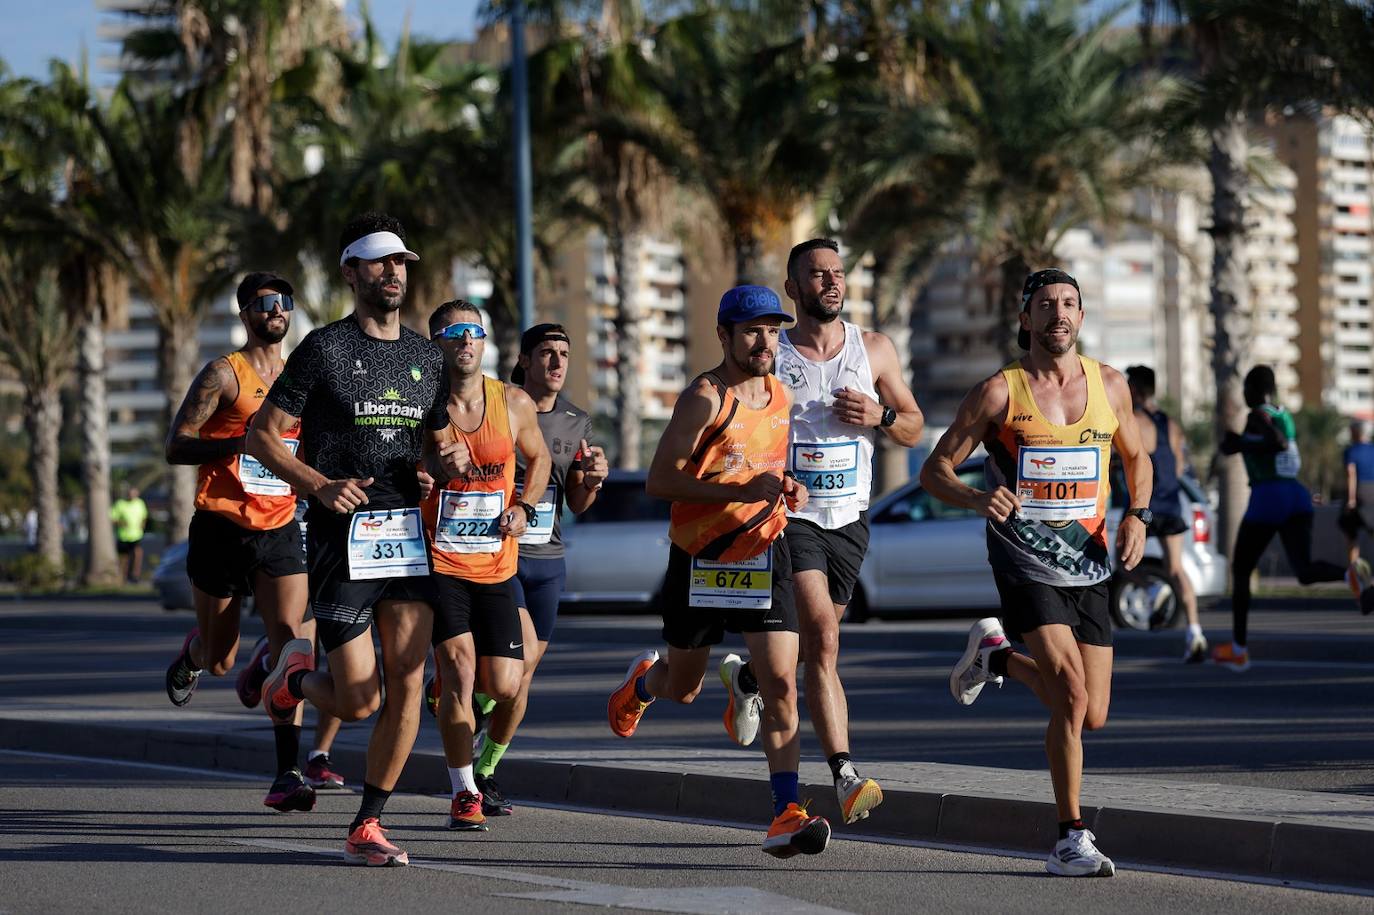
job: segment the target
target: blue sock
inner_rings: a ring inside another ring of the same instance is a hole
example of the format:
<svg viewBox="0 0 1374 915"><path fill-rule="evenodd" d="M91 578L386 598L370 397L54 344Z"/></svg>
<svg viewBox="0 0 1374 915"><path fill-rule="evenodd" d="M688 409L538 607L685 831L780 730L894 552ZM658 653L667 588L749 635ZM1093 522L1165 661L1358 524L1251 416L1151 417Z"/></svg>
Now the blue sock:
<svg viewBox="0 0 1374 915"><path fill-rule="evenodd" d="M641 702L647 703L653 701L654 697L647 692L645 681L646 675L640 675L634 682L635 693Z"/></svg>
<svg viewBox="0 0 1374 915"><path fill-rule="evenodd" d="M797 772L775 772L770 774L770 782L772 793L775 816L781 814L786 808L789 803L799 803L799 777Z"/></svg>

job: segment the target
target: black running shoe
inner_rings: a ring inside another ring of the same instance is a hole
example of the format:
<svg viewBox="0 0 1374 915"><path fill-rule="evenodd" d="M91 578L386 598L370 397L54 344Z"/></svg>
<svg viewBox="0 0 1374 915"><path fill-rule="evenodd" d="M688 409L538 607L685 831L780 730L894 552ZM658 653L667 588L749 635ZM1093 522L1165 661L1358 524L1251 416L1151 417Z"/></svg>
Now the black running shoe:
<svg viewBox="0 0 1374 915"><path fill-rule="evenodd" d="M513 805L501 792L494 777L475 774L475 781L482 798L482 805L483 813L487 816L503 816L510 815L513 811Z"/></svg>
<svg viewBox="0 0 1374 915"><path fill-rule="evenodd" d="M187 636L177 657L167 670L165 679L166 693L174 706L183 707L189 703L197 687L200 671L192 668L188 650L191 642L199 632L194 627Z"/></svg>
<svg viewBox="0 0 1374 915"><path fill-rule="evenodd" d="M316 801L315 789L306 784L300 769L294 768L276 778L263 804L280 812L297 811L308 812L314 808Z"/></svg>

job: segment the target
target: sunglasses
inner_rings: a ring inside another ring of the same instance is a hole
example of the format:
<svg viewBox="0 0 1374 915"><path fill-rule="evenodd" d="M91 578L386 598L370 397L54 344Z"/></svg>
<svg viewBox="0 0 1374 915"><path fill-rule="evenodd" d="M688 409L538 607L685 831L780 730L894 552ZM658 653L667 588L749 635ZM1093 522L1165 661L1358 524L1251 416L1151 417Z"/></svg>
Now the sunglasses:
<svg viewBox="0 0 1374 915"><path fill-rule="evenodd" d="M284 293L273 293L257 297L242 307L241 311L254 311L266 314L274 311L279 305L283 312L291 312L294 308L294 301L292 296Z"/></svg>
<svg viewBox="0 0 1374 915"><path fill-rule="evenodd" d="M485 339L487 334L482 324L462 322L449 325L443 328L432 335L432 339L459 339L465 335L469 335L472 339L477 340Z"/></svg>

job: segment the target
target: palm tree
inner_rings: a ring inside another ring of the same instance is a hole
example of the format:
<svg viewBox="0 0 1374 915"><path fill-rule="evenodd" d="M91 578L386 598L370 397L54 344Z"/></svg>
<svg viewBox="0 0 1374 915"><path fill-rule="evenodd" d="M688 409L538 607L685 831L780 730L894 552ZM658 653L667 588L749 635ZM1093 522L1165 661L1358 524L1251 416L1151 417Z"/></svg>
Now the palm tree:
<svg viewBox="0 0 1374 915"><path fill-rule="evenodd" d="M713 205L723 223L730 249L734 253L736 282L768 282L760 260L762 239L790 224L804 202L817 191L828 171L826 148L816 124L833 111L831 71L799 15L755 10L747 3L737 9L708 6L670 20L655 31L653 85L686 141L680 178L699 190Z"/></svg>

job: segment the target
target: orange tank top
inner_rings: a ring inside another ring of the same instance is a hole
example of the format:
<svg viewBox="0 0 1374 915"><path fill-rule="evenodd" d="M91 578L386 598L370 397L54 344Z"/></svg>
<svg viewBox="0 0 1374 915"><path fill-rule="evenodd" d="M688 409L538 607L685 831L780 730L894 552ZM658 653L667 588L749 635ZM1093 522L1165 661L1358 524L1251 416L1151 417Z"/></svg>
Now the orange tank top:
<svg viewBox="0 0 1374 915"><path fill-rule="evenodd" d="M484 376L485 411L482 422L474 432L465 432L450 421L450 430L469 447L472 466L465 476L448 481L442 489L435 489L421 507L435 572L477 583L498 583L508 580L517 572L518 538L502 536L498 528L501 513L511 504L514 496L516 463L504 382Z"/></svg>
<svg viewBox="0 0 1374 915"><path fill-rule="evenodd" d="M698 479L729 483L745 483L764 472L780 476L785 471L791 409L785 386L772 374L765 377L770 397L768 404L757 411L746 406L721 384L716 383L723 399L717 417L705 430L686 467ZM776 503L758 502L701 503L673 502L671 509L669 534L673 543L689 554L706 560L733 562L761 555L780 534L787 524L785 504L781 498Z"/></svg>
<svg viewBox="0 0 1374 915"><path fill-rule="evenodd" d="M292 521L296 507L296 496L290 486L266 469L255 457L238 453L199 466L195 508L222 515L240 526L252 530L274 530ZM232 404L215 412L201 427L200 438L217 440L242 436L260 408L269 387L262 379L241 351L234 351L225 357L238 382L239 392ZM299 439L299 422L283 438L294 454Z"/></svg>

